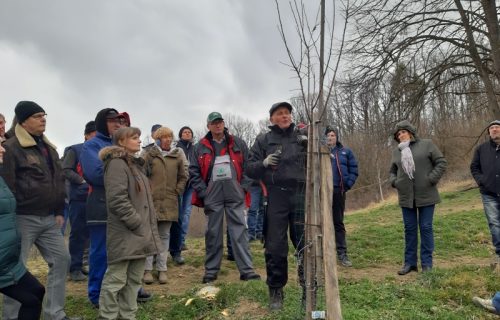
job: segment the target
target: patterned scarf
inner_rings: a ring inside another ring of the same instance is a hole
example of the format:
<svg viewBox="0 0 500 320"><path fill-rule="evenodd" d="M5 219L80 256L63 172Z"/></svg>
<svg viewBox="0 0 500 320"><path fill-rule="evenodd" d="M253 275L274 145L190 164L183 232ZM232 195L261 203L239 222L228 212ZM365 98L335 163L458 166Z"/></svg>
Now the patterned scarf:
<svg viewBox="0 0 500 320"><path fill-rule="evenodd" d="M408 176L410 179L414 179L413 175L415 170L415 166L412 153L410 147L409 149L410 140L407 141L399 143L398 148L400 149L401 153L401 159L403 170Z"/></svg>

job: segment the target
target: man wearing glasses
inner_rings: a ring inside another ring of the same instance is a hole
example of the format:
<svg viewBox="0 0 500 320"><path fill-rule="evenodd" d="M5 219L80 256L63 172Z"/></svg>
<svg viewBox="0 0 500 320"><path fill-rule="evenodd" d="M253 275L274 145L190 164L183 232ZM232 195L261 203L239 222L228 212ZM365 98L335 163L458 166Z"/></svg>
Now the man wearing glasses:
<svg viewBox="0 0 500 320"><path fill-rule="evenodd" d="M95 308L99 308L99 298L102 282L107 266L106 241L106 234L107 212L104 184L104 170L102 161L98 157L99 152L102 148L113 145L112 138L113 134L120 128L130 125L130 119L127 113L119 113L116 109L110 108L105 108L98 112L95 119L95 123L97 134L91 139L86 141L83 145L80 160L84 178L90 186L91 190L87 200L86 212L90 243L89 250L88 298ZM138 302L144 302L151 299L151 295L146 292L141 288L138 294Z"/></svg>
<svg viewBox="0 0 500 320"><path fill-rule="evenodd" d="M60 229L64 222L63 210L65 193L63 176L58 154L55 147L44 134L46 127L46 114L43 108L31 101L21 101L16 105L15 112L18 122L15 128L15 135L3 144L6 150L2 175L8 186L14 194L17 202L16 215L18 229L21 233L21 256L25 264L31 248L34 243L49 266L46 298L43 310L43 318L56 320L69 319L64 312L65 294L65 282L70 261L70 256ZM3 319L17 319L19 304L10 298L4 297Z"/></svg>

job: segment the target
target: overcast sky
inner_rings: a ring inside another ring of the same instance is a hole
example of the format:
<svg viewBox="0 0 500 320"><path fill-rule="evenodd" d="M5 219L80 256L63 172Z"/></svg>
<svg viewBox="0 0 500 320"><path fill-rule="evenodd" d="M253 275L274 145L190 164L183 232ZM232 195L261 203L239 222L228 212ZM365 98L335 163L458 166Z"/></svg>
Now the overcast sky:
<svg viewBox="0 0 500 320"><path fill-rule="evenodd" d="M0 113L5 114L9 127L16 103L21 100L33 100L42 106L48 114L46 135L60 148L83 140L83 129L86 122L94 119L97 112L106 106L130 113L133 126L139 126L145 134L155 122L173 128L175 133L184 125L189 125L196 131L205 128L207 114L212 111L229 112L256 121L268 117L268 110L273 102L290 99L298 85L288 67L280 63L288 60L277 29L278 20L274 0L143 0L31 1L18 0L0 2ZM291 22L287 2L283 1L283 13Z"/></svg>

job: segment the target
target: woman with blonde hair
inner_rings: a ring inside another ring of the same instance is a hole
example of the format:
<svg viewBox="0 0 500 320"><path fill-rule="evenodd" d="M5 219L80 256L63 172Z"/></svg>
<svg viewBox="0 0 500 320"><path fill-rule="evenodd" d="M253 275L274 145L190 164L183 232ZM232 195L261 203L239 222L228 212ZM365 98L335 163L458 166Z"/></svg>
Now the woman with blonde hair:
<svg viewBox="0 0 500 320"><path fill-rule="evenodd" d="M151 185L155 210L157 215L157 224L160 238L165 249L156 256L156 268L158 272L158 280L160 284L165 284L167 280L167 261L170 238L170 230L173 222L178 221L179 213L179 196L183 194L188 177L186 169L186 158L181 148L176 147L172 147L173 135L173 131L166 127L160 127L154 132L155 146L148 149L143 156L145 162L146 174L149 179ZM150 284L154 281L152 272L153 268L153 256L149 256L146 260L145 270L143 279L146 284Z"/></svg>
<svg viewBox="0 0 500 320"><path fill-rule="evenodd" d="M137 293L141 287L141 283L146 256L156 254L162 250L158 233L151 191L147 177L143 173L143 159L135 157L141 146L140 129L132 127L125 127L117 130L113 136L113 146L102 149L99 153L99 158L104 162L104 182L106 193L106 200L108 213L106 243L108 266L103 281L99 301L99 319L134 319L137 311Z"/></svg>

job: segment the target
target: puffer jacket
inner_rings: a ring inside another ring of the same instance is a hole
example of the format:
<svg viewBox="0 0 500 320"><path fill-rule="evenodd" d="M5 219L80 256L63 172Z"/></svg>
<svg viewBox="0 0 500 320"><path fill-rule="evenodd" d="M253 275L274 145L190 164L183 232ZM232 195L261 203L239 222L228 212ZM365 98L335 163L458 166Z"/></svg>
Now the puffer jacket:
<svg viewBox="0 0 500 320"><path fill-rule="evenodd" d="M398 147L393 150L390 171L390 181L392 186L398 190L399 205L406 208L421 207L435 204L440 202L439 192L436 186L446 170L447 162L443 155L434 143L429 139L420 139L417 134L415 128L407 121L403 121L397 124L394 137L399 130L405 129L413 135L409 147L410 147L415 165L414 180L410 179L407 174L403 171L401 159L401 152Z"/></svg>
<svg viewBox="0 0 500 320"><path fill-rule="evenodd" d="M80 157L80 162L85 180L87 181L90 186L90 192L87 199L86 216L88 225L94 225L105 224L107 220L107 214L104 185L104 173L103 164L98 155L100 151L104 148L112 145L112 139L101 132L97 132L96 136L91 139L86 141L83 145Z"/></svg>
<svg viewBox="0 0 500 320"><path fill-rule="evenodd" d="M358 166L357 161L351 149L344 147L340 141L337 141L336 146L330 149L330 154L332 167L333 181L334 189L343 192L350 190L354 184L358 176Z"/></svg>
<svg viewBox="0 0 500 320"><path fill-rule="evenodd" d="M295 129L293 122L290 127L284 130L280 129L277 125L270 126L270 131L266 133L259 135L250 150L249 159L246 168L246 173L250 178L258 180L262 179L265 185L274 185L282 187L296 187L299 182L305 182L305 175L307 148L305 144L300 144L298 141L299 132ZM274 153L279 147L282 150L280 162L276 168L265 168L262 161L270 154Z"/></svg>
<svg viewBox="0 0 500 320"><path fill-rule="evenodd" d="M26 273L26 269L20 258L21 246L21 237L17 230L16 221L16 212L15 214L16 202L14 196L7 186L4 180L0 176L0 288L8 287L14 284Z"/></svg>
<svg viewBox="0 0 500 320"><path fill-rule="evenodd" d="M29 134L19 123L15 128L15 135L7 140L3 145L6 150L1 174L9 188L16 197L17 206L16 213L19 215L26 215L47 216L52 214L59 215L64 215L65 183L58 154L54 145L43 134L42 138L47 150L51 165L48 164L34 137Z"/></svg>
<svg viewBox="0 0 500 320"><path fill-rule="evenodd" d="M178 221L179 196L183 193L186 185L187 175L185 168L185 164L186 160L182 149L175 147L164 157L157 146L148 150L144 155L146 175L149 179L151 186L154 204L157 216L159 221Z"/></svg>
<svg viewBox="0 0 500 320"><path fill-rule="evenodd" d="M107 214L107 225L106 244L108 265L122 261L142 258L157 254L163 250L157 227L157 219L155 211L149 182L143 171L144 160L140 158L135 158L127 154L123 148L116 146L110 146L100 151L99 156L104 164L104 181L106 193Z"/></svg>

